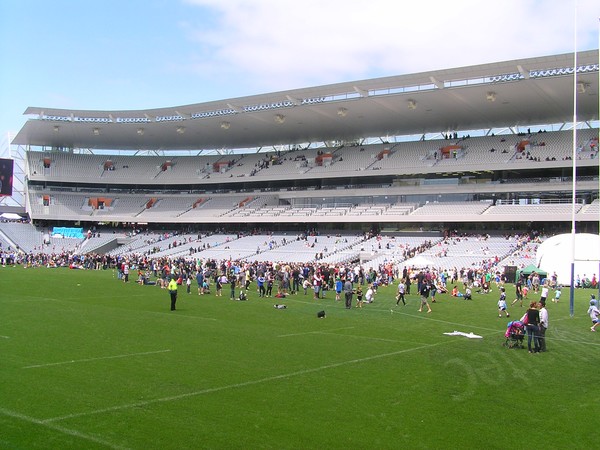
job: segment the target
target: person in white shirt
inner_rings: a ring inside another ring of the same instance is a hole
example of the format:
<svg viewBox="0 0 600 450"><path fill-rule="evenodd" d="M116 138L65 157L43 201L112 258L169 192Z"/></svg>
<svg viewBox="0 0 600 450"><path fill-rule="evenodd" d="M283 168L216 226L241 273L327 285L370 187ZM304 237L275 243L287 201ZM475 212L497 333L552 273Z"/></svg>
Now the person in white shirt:
<svg viewBox="0 0 600 450"><path fill-rule="evenodd" d="M498 301L498 311L499 313L498 318L502 317L502 312L505 312L506 316L506 317L510 317L510 315L507 310L506 296L505 289L506 288L502 287L500 289L500 297Z"/></svg>
<svg viewBox="0 0 600 450"><path fill-rule="evenodd" d="M597 302L594 295L593 294L591 295L590 306L587 312L589 316L592 321L592 324L591 331L595 332L597 330L595 329L600 323L600 311L597 306Z"/></svg>
<svg viewBox="0 0 600 450"><path fill-rule="evenodd" d="M472 292L470 288L468 286L465 290L464 299L467 300L472 300Z"/></svg>
<svg viewBox="0 0 600 450"><path fill-rule="evenodd" d="M541 307L539 313L540 320L539 333L539 339L540 351L542 352L546 351L546 342L545 337L546 331L548 327L548 312L546 308L545 299L543 302L541 299L539 303Z"/></svg>
<svg viewBox="0 0 600 450"><path fill-rule="evenodd" d="M398 306L401 300L404 306L406 305L405 299L406 285L404 281L404 279L401 279L398 285L398 292L396 297L397 303L396 301L396 306Z"/></svg>
<svg viewBox="0 0 600 450"><path fill-rule="evenodd" d="M374 290L372 285L369 285L367 292L366 290L365 299L366 303L372 303L374 299Z"/></svg>
<svg viewBox="0 0 600 450"><path fill-rule="evenodd" d="M540 302L543 302L545 305L545 303L547 299L549 291L549 288L546 282L541 289L541 293Z"/></svg>

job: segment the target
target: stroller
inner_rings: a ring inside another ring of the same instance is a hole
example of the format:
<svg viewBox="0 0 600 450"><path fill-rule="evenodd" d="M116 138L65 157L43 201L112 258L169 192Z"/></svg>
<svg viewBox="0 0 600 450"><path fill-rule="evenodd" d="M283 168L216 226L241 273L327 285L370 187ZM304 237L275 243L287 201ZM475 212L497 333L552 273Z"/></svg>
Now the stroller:
<svg viewBox="0 0 600 450"><path fill-rule="evenodd" d="M503 345L508 348L525 348L523 343L525 334L525 327L522 322L518 321L512 321L507 324L507 329L505 333L505 341Z"/></svg>

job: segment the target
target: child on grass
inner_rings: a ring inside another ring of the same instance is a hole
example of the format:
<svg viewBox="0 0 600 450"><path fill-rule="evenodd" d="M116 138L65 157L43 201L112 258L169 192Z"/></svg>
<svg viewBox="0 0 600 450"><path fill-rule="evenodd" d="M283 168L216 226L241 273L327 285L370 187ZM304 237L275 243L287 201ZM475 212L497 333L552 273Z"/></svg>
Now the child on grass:
<svg viewBox="0 0 600 450"><path fill-rule="evenodd" d="M600 324L600 311L597 306L597 302L594 295L592 294L591 296L590 305L587 312L589 316L592 321L592 324L591 331L595 332L596 331L596 327Z"/></svg>
<svg viewBox="0 0 600 450"><path fill-rule="evenodd" d="M357 303L355 307L360 308L362 308L363 300L363 295L362 288L359 284L358 286L355 292L356 292L357 298Z"/></svg>
<svg viewBox="0 0 600 450"><path fill-rule="evenodd" d="M500 297L498 301L498 306L499 316L497 317L501 318L502 316L502 312L504 311L506 315L507 319L510 315L507 310L506 296L505 289L506 288L502 287L500 289Z"/></svg>

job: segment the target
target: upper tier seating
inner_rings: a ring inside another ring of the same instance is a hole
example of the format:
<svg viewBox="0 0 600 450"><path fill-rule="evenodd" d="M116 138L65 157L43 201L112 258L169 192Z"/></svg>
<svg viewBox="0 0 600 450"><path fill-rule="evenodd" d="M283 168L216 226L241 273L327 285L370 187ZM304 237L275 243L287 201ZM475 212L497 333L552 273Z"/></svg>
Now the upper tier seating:
<svg viewBox="0 0 600 450"><path fill-rule="evenodd" d="M556 131L556 132L462 138L349 146L334 148L309 148L284 152L255 153L236 155L165 156L137 156L74 154L63 152L27 152L27 176L31 181L94 182L109 184L170 184L189 185L195 182L202 183L243 181L249 177L257 179L295 179L299 177L312 177L356 175L373 175L372 171L380 171L393 174L410 173L421 170L428 172L432 170L449 171L477 166L485 167L502 165L507 167L532 165L554 161L556 165L567 164L564 160L572 155L572 131ZM577 154L582 163L589 162L598 157L598 129L580 129L577 134Z"/></svg>

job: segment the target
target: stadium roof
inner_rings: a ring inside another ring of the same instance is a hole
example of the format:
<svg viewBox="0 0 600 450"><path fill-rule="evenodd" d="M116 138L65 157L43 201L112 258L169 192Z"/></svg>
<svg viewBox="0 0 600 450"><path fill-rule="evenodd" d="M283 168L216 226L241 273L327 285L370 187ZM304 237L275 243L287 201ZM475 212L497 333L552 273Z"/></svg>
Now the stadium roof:
<svg viewBox="0 0 600 450"><path fill-rule="evenodd" d="M598 121L598 50L578 52L576 83L573 79L574 54L565 54L516 60L443 70L349 82L181 106L141 110L109 111L81 110L29 107L24 114L32 115L11 143L18 145L94 149L148 150L200 150L254 148L317 142L354 141L362 138L441 133L456 131L573 122L573 93L577 91L577 122Z"/></svg>

